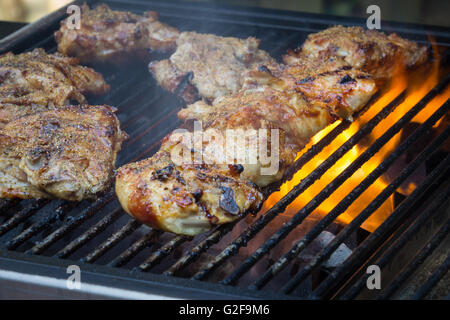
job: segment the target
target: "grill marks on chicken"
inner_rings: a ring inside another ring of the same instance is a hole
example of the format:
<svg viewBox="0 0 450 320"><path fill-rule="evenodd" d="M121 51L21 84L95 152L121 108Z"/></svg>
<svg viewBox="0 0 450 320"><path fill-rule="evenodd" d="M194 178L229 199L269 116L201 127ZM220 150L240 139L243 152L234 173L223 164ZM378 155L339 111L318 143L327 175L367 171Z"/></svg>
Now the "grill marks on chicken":
<svg viewBox="0 0 450 320"><path fill-rule="evenodd" d="M369 75L352 67L339 65L335 61L306 59L301 64L288 66L271 65L267 67L255 68L247 73L243 88L235 94L216 99L211 107L201 100L179 112L179 117L186 121L187 126L191 120L202 120L204 133L214 129L223 134L228 129L269 129L278 129L279 135L278 172L265 176L260 169L264 167L258 154L252 154L257 160L256 164L238 163L236 157L233 162L222 162L221 153L213 155L207 148L212 146L207 141L202 143L203 165L173 163L176 155L180 152L188 153L193 151L192 146L175 133L166 137L159 152L152 158L124 166L118 170L116 181L116 192L122 205L127 212L150 226L177 233L192 235L209 230L214 226L236 220L249 210L258 210L264 199L259 189L280 180L288 167L294 162L296 155L313 135L340 117L348 117L365 105L375 91L375 84ZM255 149L249 147L254 141L246 145L238 145L238 148L244 149L248 160ZM265 138L271 142L271 135ZM184 200L179 202L178 195ZM353 81L342 81L349 78Z"/></svg>
<svg viewBox="0 0 450 320"><path fill-rule="evenodd" d="M176 41L176 50L169 59L150 63L149 69L159 84L167 90L183 98L187 103L191 103L201 98L211 101L218 97L237 92L241 87L243 73L257 64L270 64L275 62L266 52L258 48L260 40L253 38L241 39L230 37L222 37L210 34L201 34L194 32L183 32Z"/></svg>
<svg viewBox="0 0 450 320"><path fill-rule="evenodd" d="M163 52L173 51L175 45L175 41L179 35L178 30L159 21L157 13L152 11L145 12L143 17L132 13L112 10L105 4L101 4L92 10L85 4L82 8L80 29L72 29L67 24L67 19L61 22L60 30L55 33L55 39L58 44L58 51L66 55L78 57L84 63L97 62L119 64L135 60L141 60L146 57L148 49Z"/></svg>
<svg viewBox="0 0 450 320"><path fill-rule="evenodd" d="M335 26L318 33L310 34L300 50L292 52L284 57L284 62L288 64L297 63L297 61L303 59L302 55L314 58L323 57L343 59L345 63L357 69L360 69L372 75L378 82L382 82L392 77L394 73L415 67L424 63L428 57L427 47L419 47L417 43L402 38L395 33L388 35L375 30L367 30L360 27L351 27Z"/></svg>
<svg viewBox="0 0 450 320"><path fill-rule="evenodd" d="M89 68L77 65L78 61L76 58L72 58L66 57L58 53L52 54L48 54L42 49L35 49L33 51L16 55L9 53L0 56L0 104L32 105L35 104L46 106L51 104L56 105L64 105L71 101L75 101L79 103L87 103L85 95L100 95L109 91L109 86L105 82L102 75Z"/></svg>
<svg viewBox="0 0 450 320"><path fill-rule="evenodd" d="M86 198L91 198L97 193L106 189L111 181L117 153L126 134L121 131L119 122L114 113L115 109L107 106L96 106L80 105L78 106L48 107L43 110L28 108L28 114L15 118L8 122L0 132L0 197L9 198L58 198L79 201Z"/></svg>

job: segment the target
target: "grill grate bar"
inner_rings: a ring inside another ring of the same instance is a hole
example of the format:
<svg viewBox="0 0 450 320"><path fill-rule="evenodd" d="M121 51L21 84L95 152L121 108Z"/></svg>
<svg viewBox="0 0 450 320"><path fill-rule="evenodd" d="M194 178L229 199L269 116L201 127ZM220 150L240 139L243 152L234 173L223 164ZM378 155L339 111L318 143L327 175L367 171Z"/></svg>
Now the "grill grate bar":
<svg viewBox="0 0 450 320"><path fill-rule="evenodd" d="M0 199L0 212L4 212L10 209L19 203L19 200L17 199Z"/></svg>
<svg viewBox="0 0 450 320"><path fill-rule="evenodd" d="M140 152L133 153L134 158L131 158L133 159L129 162L134 162L142 158L150 153L157 147L162 144L162 139L166 136L167 132L163 132L162 137L158 137L158 140L139 153Z"/></svg>
<svg viewBox="0 0 450 320"><path fill-rule="evenodd" d="M448 222L443 226L439 232L434 235L433 239L425 246L422 249L414 258L394 280L377 298L379 300L384 299L388 299L415 270L417 269L445 238L447 236L450 229L450 221L446 221ZM399 250L401 248L397 242L391 250L394 250L395 255L395 250ZM448 195L450 192L447 192L447 197ZM389 254L386 252L385 256ZM405 242L401 245L404 246ZM445 198L441 200L445 201Z"/></svg>
<svg viewBox="0 0 450 320"><path fill-rule="evenodd" d="M420 133L426 131L427 127L423 127L421 130L407 140L404 145L396 149L392 156L387 158L356 187L345 197L323 218L290 250L264 273L263 276L250 286L251 289L261 289L266 283L287 266L290 261L299 255L300 252L307 246L329 225L340 215L369 187L382 175L395 160L399 158L402 153L415 141L420 137ZM365 162L373 156L389 139L392 135L388 131L374 143L338 176L335 180L339 179L340 176L347 177L347 171L350 171L352 175L360 166L361 161ZM323 191L315 197L311 206L309 203L301 210L296 214L305 215L310 214L318 205L315 201L321 197L322 192L326 193L328 185ZM334 192L335 189L328 193Z"/></svg>
<svg viewBox="0 0 450 320"><path fill-rule="evenodd" d="M116 104L118 108L126 106L132 103L135 98L138 102L133 104L132 109L127 115L127 119L121 122L121 128L124 130L132 124L144 114L144 110L148 109L152 104L153 106L156 102L164 96L160 93L158 93L149 100L141 101L144 92L148 91L148 87L143 86L138 89L134 87L132 88L134 93L129 96L125 99ZM131 88L126 87L126 88L120 91L119 95L123 95L126 90ZM162 112L166 110L159 110ZM134 85L134 82L130 83Z"/></svg>
<svg viewBox="0 0 450 320"><path fill-rule="evenodd" d="M120 163L124 163L134 162L149 154L152 151L161 144L163 138L170 132L173 125L178 123L177 119L174 123L168 124L159 130L158 130L156 134L151 132L150 128L145 130L145 134L141 134L138 140L136 138L131 141L124 142L123 148L128 148L135 145L137 141L142 141L144 137L149 137L148 141L155 141L147 147L146 143L143 143L133 150L128 152L125 160L120 159ZM163 122L163 120L168 120L177 111L175 110L165 115L158 121L152 127L162 123L169 122L167 121ZM146 148L143 151L142 148Z"/></svg>
<svg viewBox="0 0 450 320"><path fill-rule="evenodd" d="M297 185L284 197L267 212L265 216L275 215L282 211L302 193L325 173L328 169L360 140L367 134L403 100L405 96L405 91L397 97L374 117L362 128L356 133L345 143L323 162L312 172ZM263 251L269 250L279 242L286 234L287 228L291 228L288 232L295 228L294 224L295 220L291 220L274 235L277 239L273 237L265 243L265 248L259 249L251 256L239 267L239 271L236 270L233 276L241 275L264 255ZM243 245L245 245L249 238L246 231L220 254L219 257L223 254L225 258L232 254L237 253L237 250ZM209 271L210 265L195 275L195 278L201 280ZM287 202L283 203L284 206L278 212L278 204L286 198ZM284 236L280 237L280 232L284 232Z"/></svg>
<svg viewBox="0 0 450 320"><path fill-rule="evenodd" d="M72 219L68 221L67 225L61 227L45 239L36 244L28 253L39 254L67 233L89 218L95 211L86 213L88 214L82 213L76 219L76 224ZM41 201L37 201L28 208L21 211L8 221L0 226L0 235L12 229L19 223L27 218L32 214L42 208L45 204L49 203L49 200L43 200ZM37 225L7 244L7 248L13 249L44 228L52 221L59 217L59 213L55 213L37 224ZM66 256L72 252L81 244L89 239L84 237L79 244L73 243L65 250L63 249L57 256L61 258ZM105 197L112 201L112 197L105 196L98 199L93 205L97 210L105 205L110 201L102 201ZM146 128L146 132L156 125L160 123L175 112L177 110L174 110L155 123L151 126ZM115 90L113 95L120 94L120 90ZM5 204L5 208L10 204L15 203L11 201ZM132 145L137 139L132 141ZM132 82L128 82L125 84L129 84ZM129 160L128 158L125 162Z"/></svg>
<svg viewBox="0 0 450 320"><path fill-rule="evenodd" d="M126 142L126 147L128 147L133 144L147 134L156 126L161 123L165 120L179 111L181 109L176 108L170 112L166 113L162 118L155 122L150 126L145 126L146 129L140 131L140 133L136 135L131 139L127 141ZM131 158L131 156L128 157Z"/></svg>
<svg viewBox="0 0 450 320"><path fill-rule="evenodd" d="M90 240L103 230L110 224L116 220L122 213L121 208L117 208L112 212L106 216L79 237L71 242L58 253L63 254L65 258L79 248L82 245ZM28 251L28 253L33 254L39 254L47 247L53 243L51 242L45 242L44 245L40 244L37 245Z"/></svg>
<svg viewBox="0 0 450 320"><path fill-rule="evenodd" d="M40 199L35 201L34 201L26 207L12 217L0 226L0 236L1 236L15 227L21 222L40 209L50 202L50 200L46 199Z"/></svg>
<svg viewBox="0 0 450 320"><path fill-rule="evenodd" d="M52 33L43 39L38 42L36 42L33 46L26 50L24 51L31 51L37 48L46 48L46 51L49 52L55 52L57 48L53 41L54 37L54 34ZM50 45L51 45L51 47L47 47Z"/></svg>
<svg viewBox="0 0 450 320"><path fill-rule="evenodd" d="M114 81L114 80L120 73L120 71L118 70L114 70L113 72L109 74L105 74L104 77L105 82L108 84ZM105 98L110 96L113 91L111 89L109 92L104 95ZM126 82L124 82L120 85L128 83ZM100 73L102 73L101 70Z"/></svg>
<svg viewBox="0 0 450 320"><path fill-rule="evenodd" d="M190 263L194 261L206 250L213 244L215 244L221 240L221 238L233 228L235 224L228 224L220 227L207 238L201 242L187 253L168 270L164 273L171 276L176 272L186 267ZM352 123L344 119L331 131L318 142L314 144L298 159L295 162L289 170L292 173L287 173L286 177L283 178L283 181L290 179L293 174L320 152L328 145ZM254 234L258 232L277 216L278 212L282 212L285 208L275 211L273 215L266 214L258 219L252 226L251 229ZM254 235L249 235L250 239Z"/></svg>
<svg viewBox="0 0 450 320"><path fill-rule="evenodd" d="M131 125L137 121L142 115L144 110L152 105L162 97L162 95L157 95L147 103L141 103L138 107L134 107L132 112L128 115L128 118L126 122L125 120L121 126L122 129L125 130ZM129 103L128 98L126 102L121 102L119 106L122 106ZM164 109L160 112L165 111ZM130 101L132 100L131 98Z"/></svg>
<svg viewBox="0 0 450 320"><path fill-rule="evenodd" d="M111 201L112 201L114 194L113 192L109 192L102 197L98 199L87 208L86 210L76 217L69 217L66 223L52 233L38 244L39 246L46 247L50 246L53 243L64 236L65 234L79 225L89 218L91 216L97 212L98 208ZM64 257L61 250L56 256L56 257L60 258Z"/></svg>
<svg viewBox="0 0 450 320"><path fill-rule="evenodd" d="M344 119L331 131L317 143L314 144L296 161L294 163L288 170L285 177L279 182L278 187L282 185L286 181L290 180L296 172L300 170L304 165L318 154L327 146L340 134L351 125L350 121ZM270 186L269 190L265 191L269 196L274 187ZM280 208L280 212L284 211L285 207L281 209ZM293 201L292 199L289 203Z"/></svg>
<svg viewBox="0 0 450 320"><path fill-rule="evenodd" d="M326 199L344 182L378 151L396 134L402 129L404 125L408 122L439 92L444 89L450 78L445 79L447 80L439 84L392 126L379 138L362 154L354 161L337 177L331 182L302 209L282 227L268 240L258 249L228 277L222 281L225 284L230 284L234 282L241 276L263 256L290 233L297 226L317 207ZM338 150L342 148L347 144L352 141L355 136L367 127L371 127L371 122L379 117L377 116L389 107L387 106L342 146ZM365 180L363 186L369 183L369 175ZM384 168L380 163L380 168L387 170L387 167ZM319 169L330 157L318 167Z"/></svg>
<svg viewBox="0 0 450 320"><path fill-rule="evenodd" d="M441 194L439 198L428 208L425 211L405 232L394 244L385 254L385 255L378 260L376 264L380 266L380 268L384 266L389 262L388 259L394 256L398 251L401 248L405 245L407 241L413 237L416 233L430 217L434 214L436 209L439 207L449 194L448 189L447 192ZM351 299L355 297L364 287L366 283L367 275L363 275L363 277L348 290L342 297L342 299Z"/></svg>
<svg viewBox="0 0 450 320"><path fill-rule="evenodd" d="M139 221L132 219L117 232L112 235L104 242L100 245L94 250L85 257L79 260L81 261L89 263L93 262L102 256L110 249L123 239L129 235L142 225Z"/></svg>
<svg viewBox="0 0 450 320"><path fill-rule="evenodd" d="M166 271L162 274L169 276L173 276L177 272L183 269L189 264L199 258L202 253L207 250L210 246L219 242L222 238L225 235L232 230L237 221L236 222L228 224L221 226L209 236L187 252L174 264Z"/></svg>
<svg viewBox="0 0 450 320"><path fill-rule="evenodd" d="M156 230L152 230L147 233L141 238L120 255L108 264L108 266L113 267L120 267L124 265L146 247L150 245L154 241L162 234L162 231Z"/></svg>
<svg viewBox="0 0 450 320"><path fill-rule="evenodd" d="M419 299L423 299L441 279L445 276L448 271L450 267L450 256L447 256L446 260L444 262L433 274L428 280L416 293L413 297L413 299L417 300ZM445 233L448 235L448 222L447 225L447 229Z"/></svg>
<svg viewBox="0 0 450 320"><path fill-rule="evenodd" d="M342 282L355 268L359 267L361 261L365 261L365 257L371 252L371 248L376 248L385 237L388 232L404 218L417 202L421 199L420 197L424 195L428 189L438 178L450 163L450 156L438 166L438 167L429 174L424 182L416 189L411 193L409 197L402 202L377 229L366 238L364 242L357 247L342 265L331 273L320 285L316 290L316 294L322 296L334 286Z"/></svg>
<svg viewBox="0 0 450 320"><path fill-rule="evenodd" d="M132 92L131 95L127 96L125 99L121 100L121 104L124 104L137 97L141 93L142 93L145 88L148 90L144 85L143 81L141 81L142 78L146 73L142 70L130 80L121 82L118 86L114 88L104 96L104 101L114 101L124 93L122 92ZM119 72L118 70L112 74L107 76L105 79L105 81L111 82L118 76ZM136 85L140 86L136 89ZM128 90L132 88L135 90Z"/></svg>
<svg viewBox="0 0 450 320"><path fill-rule="evenodd" d="M292 279L282 289L284 293L289 293L301 282L309 275L311 271L331 255L345 239L359 227L375 210L379 208L384 201L389 198L414 170L418 168L448 137L450 133L450 128L448 128L439 137L432 142L428 148L424 151L405 169L401 172L399 176L380 193L357 217L353 219L351 223L346 226L319 254ZM413 143L422 134L436 122L441 117L434 117L434 121L430 121L430 117L421 128L423 131L419 129L404 142L369 175L363 182L369 179L380 171L383 172L387 169L385 165L391 163ZM442 111L444 106L448 110L450 103L446 104L437 111Z"/></svg>
<svg viewBox="0 0 450 320"><path fill-rule="evenodd" d="M87 209L77 217L68 221L68 223L57 230L45 239L34 246L28 253L38 254L40 253L62 237L68 232L72 230L77 226L85 221L101 208L113 200L114 191L110 191L107 195L101 197L96 201ZM60 251L56 256L59 258L67 257L81 245L86 242L99 233L117 218L116 215L123 212L119 206L110 216L115 218L110 221L105 216L105 221L101 220L101 225L96 225L90 230L88 234L84 234ZM28 213L25 218L29 216Z"/></svg>
<svg viewBox="0 0 450 320"><path fill-rule="evenodd" d="M175 237L168 242L163 246L154 252L146 261L139 265L136 269L140 271L146 271L150 269L161 261L165 257L173 251L177 247L183 243L191 239L191 237L179 235Z"/></svg>
<svg viewBox="0 0 450 320"><path fill-rule="evenodd" d="M54 211L38 222L35 223L20 234L12 240L7 242L5 247L9 250L13 250L32 237L49 226L49 225L58 220L66 213L75 207L75 204L70 202L62 202Z"/></svg>
<svg viewBox="0 0 450 320"><path fill-rule="evenodd" d="M240 247L244 246L263 228L291 203L302 193L317 180L346 153L366 135L399 104L405 99L405 90L385 107L362 128L357 132L345 143L324 161L312 172L299 183L261 217L228 246L205 268L196 273L193 278L197 280L202 280L222 262L231 256L237 253ZM338 134L350 124L344 121L333 130L317 144L319 147L316 151L314 146L304 154L305 158L300 158L301 163L300 167L309 161L309 157L314 157L315 153L320 151L325 145L319 146L322 141L328 144L335 138L329 140L334 134Z"/></svg>

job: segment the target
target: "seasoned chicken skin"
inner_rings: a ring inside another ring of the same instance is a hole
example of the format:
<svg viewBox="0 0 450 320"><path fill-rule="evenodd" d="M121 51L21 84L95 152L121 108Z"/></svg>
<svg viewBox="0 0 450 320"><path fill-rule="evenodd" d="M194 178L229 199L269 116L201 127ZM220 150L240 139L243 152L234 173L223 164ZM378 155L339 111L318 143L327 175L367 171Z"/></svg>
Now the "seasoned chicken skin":
<svg viewBox="0 0 450 320"><path fill-rule="evenodd" d="M109 89L109 85L106 84L101 74L97 73L93 69L77 65L78 61L76 58L72 58L66 57L58 53L52 54L48 54L42 49L36 49L32 51L16 55L12 53L6 53L0 57L0 105L5 104L27 105L29 106L35 104L46 106L51 104L56 105L62 105L67 104L71 101L75 101L79 103L87 103L85 95L100 95L106 93Z"/></svg>
<svg viewBox="0 0 450 320"><path fill-rule="evenodd" d="M314 58L321 56L344 59L347 64L357 69L360 69L372 75L377 82L384 81L392 77L394 73L402 71L406 68L413 68L425 62L428 56L426 47L421 47L416 43L402 38L395 33L388 35L375 30L367 30L360 27L350 27L336 26L317 33L310 34L300 50L302 51L292 52L284 58L284 62L288 64L295 63L298 59L302 59L301 54Z"/></svg>
<svg viewBox="0 0 450 320"><path fill-rule="evenodd" d="M169 91L183 98L187 103L191 103L201 98L211 101L218 97L237 92L242 86L241 78L245 71L258 64L265 64L274 63L273 59L264 51L258 48L260 40L253 38L241 39L230 37L222 37L210 34L201 34L194 32L183 32L176 41L176 50L168 60L151 62L149 66L150 71L160 85Z"/></svg>
<svg viewBox="0 0 450 320"><path fill-rule="evenodd" d="M127 12L112 10L105 4L100 4L92 10L85 4L82 8L80 29L71 28L67 23L70 18L62 21L60 29L55 34L55 39L58 44L58 51L66 55L78 57L82 63L93 63L97 62L119 64L135 60L141 60L146 57L148 49L163 52L173 51L175 45L175 41L179 35L178 30L159 21L157 13L152 11L145 12L143 16Z"/></svg>
<svg viewBox="0 0 450 320"><path fill-rule="evenodd" d="M209 140L199 143L203 158L200 164L195 165L195 155L198 150L195 144L198 139L193 134L191 140L183 138L182 134L175 132L166 137L159 152L151 158L119 168L116 178L116 192L124 209L137 219L153 227L180 234L193 235L209 230L214 226L238 219L246 212L260 208L263 198L259 189L280 180L288 167L294 162L296 155L314 134L326 127L339 117L348 117L364 106L375 91L375 83L368 74L350 67L337 65L332 61L304 60L303 65L259 67L249 72L244 82L244 88L234 94L216 99L211 107L201 100L180 112L179 117L186 121L186 127L194 120L201 120L204 134L214 131L224 136L227 129L255 130L266 129L267 135L261 138L270 148L274 141L279 143L279 149L274 152L277 171L265 174L263 170L273 166L262 159L256 149L251 147L257 142L251 137L243 144L237 144L237 149L243 151L246 159L256 159L256 162L240 162L238 156L227 159L224 152L225 142L221 144L215 140ZM278 132L278 140L272 140L272 136Z"/></svg>
<svg viewBox="0 0 450 320"><path fill-rule="evenodd" d="M81 105L77 106L42 107L25 108L21 116L10 119L0 132L0 197L7 198L58 198L79 201L86 198L91 198L97 193L104 190L109 186L112 179L116 156L126 135L120 129L118 120L114 113L114 109L107 106L96 106Z"/></svg>

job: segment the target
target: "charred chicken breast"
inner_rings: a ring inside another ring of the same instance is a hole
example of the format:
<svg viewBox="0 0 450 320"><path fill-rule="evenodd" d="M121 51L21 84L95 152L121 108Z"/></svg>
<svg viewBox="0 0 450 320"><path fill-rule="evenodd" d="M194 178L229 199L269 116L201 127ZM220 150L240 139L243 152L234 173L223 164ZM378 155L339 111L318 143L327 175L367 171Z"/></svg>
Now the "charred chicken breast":
<svg viewBox="0 0 450 320"><path fill-rule="evenodd" d="M157 12L149 11L142 16L127 12L112 10L105 4L100 4L92 10L85 4L82 9L79 29L72 28L68 23L69 18L61 22L61 27L55 34L55 39L58 44L58 51L66 55L78 57L82 63L90 63L95 62L120 64L137 59L141 60L146 56L148 49L157 51L166 52L173 50L179 34L178 30L159 21Z"/></svg>
<svg viewBox="0 0 450 320"><path fill-rule="evenodd" d="M126 135L120 129L118 120L112 108L107 106L96 106L80 105L78 106L40 107L22 109L22 115L11 119L0 131L0 197L7 198L58 198L79 201L83 199L92 197L97 193L106 189L110 184L113 174L116 156Z"/></svg>
<svg viewBox="0 0 450 320"><path fill-rule="evenodd" d="M167 90L183 98L187 103L191 103L201 98L211 101L218 97L237 92L242 87L242 76L246 70L251 69L254 65L274 63L273 59L264 51L258 48L260 40L253 38L241 39L230 37L222 37L210 34L201 34L194 32L183 32L176 41L176 50L168 60L151 62L149 66L150 71L154 76L158 83Z"/></svg>

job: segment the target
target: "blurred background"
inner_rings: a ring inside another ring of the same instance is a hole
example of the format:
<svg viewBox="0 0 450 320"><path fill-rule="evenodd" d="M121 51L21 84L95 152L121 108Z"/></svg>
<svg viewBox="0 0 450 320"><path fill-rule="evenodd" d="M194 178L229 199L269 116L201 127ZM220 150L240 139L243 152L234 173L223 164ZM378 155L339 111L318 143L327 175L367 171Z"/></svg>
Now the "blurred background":
<svg viewBox="0 0 450 320"><path fill-rule="evenodd" d="M192 0L189 2L203 2L249 6L289 10L316 13L322 13L342 16L367 17L366 9L369 5L374 4L378 5L381 9L381 16L382 20L387 20L444 26L449 27L450 23L448 16L450 12L450 0L313 0L280 0L276 1L270 0ZM7 21L32 22L49 13L71 2L71 0L0 0L0 20Z"/></svg>

